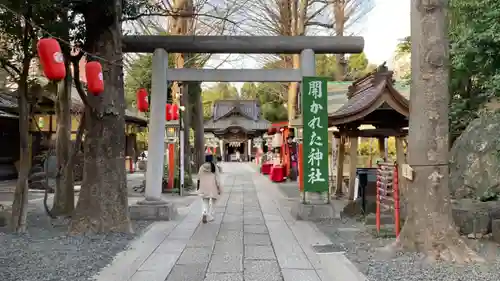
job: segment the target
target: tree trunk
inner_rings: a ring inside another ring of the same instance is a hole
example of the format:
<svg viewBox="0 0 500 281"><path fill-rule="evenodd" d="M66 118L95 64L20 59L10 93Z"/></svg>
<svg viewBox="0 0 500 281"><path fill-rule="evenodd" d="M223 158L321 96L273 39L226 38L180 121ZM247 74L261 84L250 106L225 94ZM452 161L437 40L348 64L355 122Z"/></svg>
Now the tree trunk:
<svg viewBox="0 0 500 281"><path fill-rule="evenodd" d="M334 1L333 8L334 12L335 26L335 36L343 36L344 34L345 25L346 21L345 12L346 0L338 0ZM346 71L345 54L336 54L336 64L337 68L335 80L337 81L341 81L345 80L346 76Z"/></svg>
<svg viewBox="0 0 500 281"><path fill-rule="evenodd" d="M192 108L189 104L189 84L184 82L182 89L181 103L185 109L182 116L183 118L184 137L183 141L184 151L184 170L187 171L185 181L185 186L191 186L191 168L190 159L191 151L190 147L189 138L191 126L191 120Z"/></svg>
<svg viewBox="0 0 500 281"><path fill-rule="evenodd" d="M84 169L82 187L76 208L70 224L70 233L101 232L132 232L130 221L128 215L128 201L126 180L124 151L125 147L125 105L122 62L123 58L121 40L121 1L110 1L106 8L90 6L85 14L87 49L108 61L101 61L103 68L103 77L105 84L105 90L98 96L88 95L88 101L92 108L86 108L86 135L84 141Z"/></svg>
<svg viewBox="0 0 500 281"><path fill-rule="evenodd" d="M196 84L191 84L190 91L190 95L191 101L193 105L192 119L192 123L194 130L195 135L194 138L194 151L195 149L194 158L196 172L204 162L204 153L205 149L204 138L204 120L201 87L201 83L197 82Z"/></svg>
<svg viewBox="0 0 500 281"><path fill-rule="evenodd" d="M71 111L70 113L71 103L72 77L71 72L69 54L69 49L66 58L66 76L63 85L63 89L58 94L56 104L56 117L57 121L56 142L56 150L58 170L62 172L58 176L56 184L55 194L51 213L56 216L63 215L70 215L74 209L74 197L73 174L73 165L69 164L71 151L70 147L71 137Z"/></svg>
<svg viewBox="0 0 500 281"><path fill-rule="evenodd" d="M472 251L460 237L454 224L451 213L451 207L448 184L448 127L448 98L449 64L446 13L447 13L447 0L425 1L413 0L411 9L412 17L412 86L409 138L408 161L415 171L414 179L403 193L408 196L407 200L408 206L406 222L397 241L393 246L425 253L432 260L441 259L458 262L469 262L477 259L477 255Z"/></svg>
<svg viewBox="0 0 500 281"><path fill-rule="evenodd" d="M20 79L19 88L19 123L20 145L20 157L18 174L18 178L14 194L14 198L12 206L12 214L10 224L11 230L17 232L25 232L26 230L27 207L28 203L28 194L29 190L28 181L29 172L31 168L31 141L29 132L30 116L29 105L27 96L28 94L28 86L27 81L29 66L29 61L28 65Z"/></svg>

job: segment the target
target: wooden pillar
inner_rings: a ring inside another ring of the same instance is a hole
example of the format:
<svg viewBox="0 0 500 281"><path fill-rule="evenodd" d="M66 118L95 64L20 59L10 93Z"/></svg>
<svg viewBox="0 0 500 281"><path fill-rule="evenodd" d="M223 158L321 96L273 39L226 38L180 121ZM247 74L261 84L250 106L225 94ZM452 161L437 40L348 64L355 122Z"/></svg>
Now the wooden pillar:
<svg viewBox="0 0 500 281"><path fill-rule="evenodd" d="M336 197L340 197L344 194L342 189L343 185L343 169L344 165L345 149L345 137L341 137L337 139L338 146L337 150L336 165L336 182L335 187L336 185L335 193L334 193Z"/></svg>
<svg viewBox="0 0 500 281"><path fill-rule="evenodd" d="M384 162L388 160L386 159L385 158L385 138L383 137L377 137L379 152L379 158L385 159L384 160Z"/></svg>
<svg viewBox="0 0 500 281"><path fill-rule="evenodd" d="M349 179L348 200L351 201L354 199L355 185L356 174L357 162L358 137L351 137L349 138L350 146L349 154L350 156L350 164Z"/></svg>
<svg viewBox="0 0 500 281"><path fill-rule="evenodd" d="M396 142L395 140L396 148L396 160L398 167L399 171L401 171L401 168L402 164L406 164L406 157L405 155L403 142L405 137L399 136L400 137L396 137ZM398 182L399 184L400 190L404 191L405 190L406 184L405 180L402 176L402 172L399 172Z"/></svg>

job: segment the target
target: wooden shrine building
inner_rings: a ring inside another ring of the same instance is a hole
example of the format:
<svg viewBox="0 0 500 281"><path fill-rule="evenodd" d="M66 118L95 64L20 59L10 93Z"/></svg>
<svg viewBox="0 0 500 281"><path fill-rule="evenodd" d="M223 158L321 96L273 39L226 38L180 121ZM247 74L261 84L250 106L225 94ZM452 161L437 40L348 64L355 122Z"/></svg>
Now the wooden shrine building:
<svg viewBox="0 0 500 281"><path fill-rule="evenodd" d="M350 170L349 175L349 190L348 199L353 200L354 194L357 163L358 137L378 138L379 151L385 151L384 138L389 137L396 137L396 157L398 163L405 163L403 142L407 132L409 113L409 101L393 87L393 72L388 70L385 65L381 65L377 69L365 76L353 82L348 89L347 95L348 101L334 112L329 114L329 126L335 126L338 130L333 133L338 144L337 153L335 192L337 196L342 194L343 173L345 150L346 143L349 143ZM359 130L361 125L372 125L372 129Z"/></svg>
<svg viewBox="0 0 500 281"><path fill-rule="evenodd" d="M213 104L212 115L211 119L207 120L204 125L204 129L205 133L213 133L220 141L218 153L224 161L250 161L253 156L254 152L252 141L253 138L262 136L269 129L270 123L262 117L259 101L255 100L218 100Z"/></svg>

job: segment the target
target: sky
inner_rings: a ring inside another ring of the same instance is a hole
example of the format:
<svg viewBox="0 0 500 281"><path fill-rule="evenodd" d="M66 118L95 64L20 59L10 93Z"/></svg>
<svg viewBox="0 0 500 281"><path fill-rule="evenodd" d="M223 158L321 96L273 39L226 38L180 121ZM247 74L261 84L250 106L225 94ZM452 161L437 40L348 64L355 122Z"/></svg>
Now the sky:
<svg viewBox="0 0 500 281"><path fill-rule="evenodd" d="M360 27L360 31L359 35L364 37L365 41L365 47L364 51L370 63L380 64L387 60L389 67L391 64L391 59L395 49L400 39L410 35L410 0L375 0L375 4L373 10L368 14ZM221 68L257 68L262 64L262 60L254 56L246 55L233 55L223 64L223 60L227 58L227 55L215 55L205 68L212 68L218 66L222 63Z"/></svg>
<svg viewBox="0 0 500 281"><path fill-rule="evenodd" d="M410 0L374 0L374 7L359 25L354 27L359 33L355 35L363 36L365 40L365 46L364 51L370 63L378 65L386 61L391 68L393 54L400 39L410 35ZM204 68L209 68L235 69L242 68L253 69L260 68L265 61L262 55L238 55L214 54ZM214 83L204 83L203 87L210 87ZM241 87L243 83L233 83L237 88ZM328 35L326 34L317 34L320 35Z"/></svg>

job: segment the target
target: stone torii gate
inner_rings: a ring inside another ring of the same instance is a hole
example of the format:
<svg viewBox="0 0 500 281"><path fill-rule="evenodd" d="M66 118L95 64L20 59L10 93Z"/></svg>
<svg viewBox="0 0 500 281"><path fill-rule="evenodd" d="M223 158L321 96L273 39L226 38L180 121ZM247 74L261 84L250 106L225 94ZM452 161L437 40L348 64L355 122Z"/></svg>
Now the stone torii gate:
<svg viewBox="0 0 500 281"><path fill-rule="evenodd" d="M159 36L124 36L122 40L124 52L133 53L153 53L151 101L150 118L153 122L149 122L148 155L146 182L145 200L140 202L137 211L131 210L131 217L146 213L156 219L170 219L170 215L174 213L171 205L161 199L164 161L165 113L167 100L167 81L236 82L301 82L303 77L310 76L315 76L315 54L359 53L363 51L364 45L364 39L360 37L330 36ZM301 60L300 69L275 69L271 70L257 69L168 69L168 53L194 53L283 54L301 54ZM150 210L153 205L155 211Z"/></svg>

